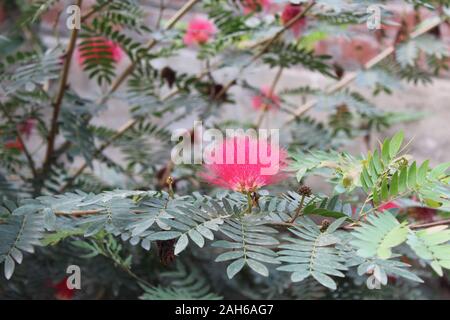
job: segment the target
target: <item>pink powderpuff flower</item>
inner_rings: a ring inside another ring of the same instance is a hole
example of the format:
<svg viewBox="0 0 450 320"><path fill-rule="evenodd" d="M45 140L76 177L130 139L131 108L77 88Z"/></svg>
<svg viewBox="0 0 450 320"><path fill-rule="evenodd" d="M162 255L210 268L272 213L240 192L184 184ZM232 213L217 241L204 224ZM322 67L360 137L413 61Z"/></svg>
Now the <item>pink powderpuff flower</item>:
<svg viewBox="0 0 450 320"><path fill-rule="evenodd" d="M285 173L280 171L288 165L286 161L287 155L286 151L278 147L267 142L267 140L254 138L247 136L238 136L240 137L227 138L219 144L214 146L216 147L205 160L204 170L201 174L201 177L210 183L228 189L244 193L253 192L264 186L273 184L278 182L286 177Z"/></svg>
<svg viewBox="0 0 450 320"><path fill-rule="evenodd" d="M283 25L287 24L294 18L303 11L302 7L300 5L288 4L284 7L282 14L281 15L281 21ZM303 16L291 26L291 29L295 37L297 37L301 34L304 29L306 25L306 20Z"/></svg>
<svg viewBox="0 0 450 320"><path fill-rule="evenodd" d="M259 110L270 110L279 109L280 107L280 100L279 96L272 92L271 88L268 86L263 86L261 89L261 93L258 95L252 97L252 105L254 109Z"/></svg>
<svg viewBox="0 0 450 320"><path fill-rule="evenodd" d="M124 55L124 53L120 46L112 41L101 37L94 37L84 40L82 45L77 46L75 53L76 58L79 65L83 65L87 59L99 59L110 56L116 63L120 61ZM89 51L84 49L89 47Z"/></svg>
<svg viewBox="0 0 450 320"><path fill-rule="evenodd" d="M183 40L186 46L190 46L200 44L204 44L208 42L214 35L217 31L217 29L213 22L205 18L199 17L194 17L189 23L185 34Z"/></svg>
<svg viewBox="0 0 450 320"><path fill-rule="evenodd" d="M250 14L258 10L267 11L269 10L272 4L272 0L245 0L241 3L243 4L244 14Z"/></svg>

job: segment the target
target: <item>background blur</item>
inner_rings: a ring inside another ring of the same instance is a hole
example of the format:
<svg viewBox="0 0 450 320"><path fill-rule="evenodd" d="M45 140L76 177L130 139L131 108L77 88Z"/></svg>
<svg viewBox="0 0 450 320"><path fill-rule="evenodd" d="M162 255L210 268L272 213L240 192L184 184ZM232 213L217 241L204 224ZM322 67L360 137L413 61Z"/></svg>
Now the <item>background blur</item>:
<svg viewBox="0 0 450 320"><path fill-rule="evenodd" d="M450 128L450 73L448 72L428 84L411 85L399 82L398 88L391 96L383 93L376 97L372 97L369 91L366 96L378 107L390 111L403 111L413 114L420 112L423 117L417 121L398 125L383 134L387 135L404 127L407 139L413 139L410 151L420 160L431 158L432 165L450 160L449 136ZM360 30L361 35L352 39L332 38L320 42L316 47L316 52L332 54L333 60L348 70L355 70L389 44L399 27L389 27L384 31L388 36L383 45L379 44L373 32L362 26ZM65 24L65 8L69 1L61 1L45 15L39 29L28 36L44 42L49 47L53 47L58 40L65 43L67 35ZM281 79L277 87L277 91L303 85L322 88L331 83L319 74L299 68L284 71ZM141 0L148 13L147 17L149 26L154 26L162 13L162 20L169 18L185 1L179 0ZM228 105L225 116L231 119L237 115L242 119L254 120L255 114L249 111L251 104L251 92L235 87L231 90L237 103ZM184 49L179 56L155 61L156 65L162 67L169 65L174 69L183 72L197 73L203 68L199 62L195 63L195 52L189 49ZM80 66L73 64L69 80L75 90L83 97L97 97L101 92L101 88L82 71ZM127 106L110 99L110 108L99 116L98 122L117 129L129 118ZM410 6L403 1L389 1L388 9L394 12L393 20L399 23L403 21L411 28L418 20L426 18L429 14L426 10L421 11L420 17L415 16ZM276 71L257 66L245 75L246 80L256 87L270 83ZM263 127L279 128L285 114L278 113L266 118ZM224 82L232 78L236 70L229 68L213 74L217 81ZM0 3L0 24L11 17L12 12L7 12L7 1L3 0ZM450 26L442 23L438 31L450 48ZM357 139L349 148L353 153L366 152L366 147L361 138ZM196 115L193 116L177 126L190 128ZM183 18L182 23L187 21L199 13L195 9ZM93 0L84 0L83 11L88 10ZM120 156L114 149L106 151L117 160ZM129 62L123 58L117 69L122 70ZM314 117L321 118L321 113L313 109L309 114ZM372 146L384 138L375 136L371 142ZM299 106L302 102L293 99L292 103ZM163 12L159 9L163 3ZM357 80L352 86L358 86ZM280 136L284 138L282 128ZM27 143L34 144L33 139Z"/></svg>

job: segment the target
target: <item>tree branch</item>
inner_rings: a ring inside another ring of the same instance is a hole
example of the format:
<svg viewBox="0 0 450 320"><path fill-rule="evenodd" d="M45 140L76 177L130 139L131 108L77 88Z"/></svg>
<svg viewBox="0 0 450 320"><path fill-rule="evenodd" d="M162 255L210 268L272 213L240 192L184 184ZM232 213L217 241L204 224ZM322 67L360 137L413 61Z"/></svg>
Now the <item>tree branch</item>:
<svg viewBox="0 0 450 320"><path fill-rule="evenodd" d="M47 147L46 156L44 161L42 173L44 174L47 172L51 165L55 142L56 137L58 130L58 120L61 107L67 84L68 76L73 54L76 44L79 29L74 28L71 34L67 51L60 79L59 89L55 100L53 104L53 112L49 134L47 140ZM77 4L80 8L82 4L82 0L77 0Z"/></svg>
<svg viewBox="0 0 450 320"><path fill-rule="evenodd" d="M282 67L280 67L276 74L271 86L270 89L269 93L270 97L272 96L275 91L277 85L280 79L284 68ZM268 108L266 104L264 104L260 114L255 124L255 127L258 128L260 127L265 116L268 110Z"/></svg>

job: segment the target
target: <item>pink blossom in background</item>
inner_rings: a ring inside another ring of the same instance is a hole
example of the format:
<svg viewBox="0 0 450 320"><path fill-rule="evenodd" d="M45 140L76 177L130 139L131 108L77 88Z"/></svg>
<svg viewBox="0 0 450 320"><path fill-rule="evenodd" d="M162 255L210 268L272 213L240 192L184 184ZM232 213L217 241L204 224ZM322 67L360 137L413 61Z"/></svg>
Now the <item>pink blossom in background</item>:
<svg viewBox="0 0 450 320"><path fill-rule="evenodd" d="M19 132L24 135L27 140L31 136L33 129L34 128L36 124L34 119L28 119L18 126L18 128Z"/></svg>
<svg viewBox="0 0 450 320"><path fill-rule="evenodd" d="M7 141L4 145L5 148L10 149L15 149L19 151L24 151L24 146L19 139L19 138L14 139L16 140Z"/></svg>
<svg viewBox="0 0 450 320"><path fill-rule="evenodd" d="M261 89L261 93L258 95L252 97L252 104L253 108L258 110L263 109L269 110L278 109L280 106L280 100L279 96L272 92L271 93L271 88L268 86L263 86Z"/></svg>
<svg viewBox="0 0 450 320"><path fill-rule="evenodd" d="M112 41L99 37L94 37L82 41L87 43L77 46L75 53L76 58L79 65L83 65L86 59L100 59L103 57L110 56L116 63L120 61L123 57L124 53L120 46ZM81 50L81 48L85 48L89 47L91 48L89 51Z"/></svg>
<svg viewBox="0 0 450 320"><path fill-rule="evenodd" d="M379 53L380 49L375 39L367 36L359 36L349 39L338 37L331 38L319 41L316 45L314 50L317 55L328 55L332 56L330 63L336 63L346 69L351 69L358 68L362 66Z"/></svg>
<svg viewBox="0 0 450 320"><path fill-rule="evenodd" d="M209 41L213 37L217 30L213 22L205 18L199 17L194 17L189 23L185 34L183 40L185 44L189 46L199 44L203 44Z"/></svg>
<svg viewBox="0 0 450 320"><path fill-rule="evenodd" d="M272 0L245 0L242 2L244 9L244 14L249 14L254 12L258 10L267 11L269 10L272 4Z"/></svg>
<svg viewBox="0 0 450 320"><path fill-rule="evenodd" d="M245 136L240 137L229 138L217 145L214 151L206 160L204 167L204 171L201 175L206 181L224 188L244 193L252 192L264 186L276 183L285 178L285 173L281 172L287 165L286 161L287 155L286 151L277 146L273 147L267 140L252 138ZM273 174L263 174L268 170Z"/></svg>
<svg viewBox="0 0 450 320"><path fill-rule="evenodd" d="M303 11L302 7L298 5L288 4L284 7L284 8L281 15L281 21L283 25L284 25L288 24L291 20ZM291 29L295 37L297 37L301 34L304 29L306 25L306 20L303 16L303 18L301 18L297 21L291 26Z"/></svg>
<svg viewBox="0 0 450 320"><path fill-rule="evenodd" d="M29 139L32 133L32 131L35 125L35 120L33 119L27 119L22 123L17 126L18 130L23 138L28 139ZM15 149L20 151L24 151L24 146L18 136L14 140L10 140L5 142L4 147L8 149Z"/></svg>
<svg viewBox="0 0 450 320"><path fill-rule="evenodd" d="M73 289L69 289L67 285L67 283L68 277L64 277L60 282L56 283L50 283L50 287L52 287L55 291L55 298L58 300L72 300L75 294L75 290Z"/></svg>
<svg viewBox="0 0 450 320"><path fill-rule="evenodd" d="M389 201L391 202L387 202L378 207L378 210L382 212L391 209L397 209L401 207L394 201Z"/></svg>

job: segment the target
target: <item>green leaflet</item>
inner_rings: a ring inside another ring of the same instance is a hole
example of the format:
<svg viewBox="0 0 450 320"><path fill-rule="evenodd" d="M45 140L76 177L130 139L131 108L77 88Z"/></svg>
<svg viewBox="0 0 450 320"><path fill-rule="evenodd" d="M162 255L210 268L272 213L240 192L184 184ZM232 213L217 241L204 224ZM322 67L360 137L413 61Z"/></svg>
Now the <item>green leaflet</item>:
<svg viewBox="0 0 450 320"><path fill-rule="evenodd" d="M409 229L405 223L400 224L390 212L386 211L377 215L373 214L367 217L367 222L363 223L352 232L352 234L356 239L351 242L358 250L357 251L358 255L365 258L374 257L378 257L382 259L387 259L391 257L391 249L405 241L407 237Z"/></svg>
<svg viewBox="0 0 450 320"><path fill-rule="evenodd" d="M341 271L347 270L343 260L334 246L341 240L333 234L345 220L345 218L338 219L331 224L323 234L311 219L303 217L297 221L300 223L289 231L297 237L286 237L285 240L289 241L289 244L280 245L279 248L284 250L279 251L279 261L286 263L276 270L291 272L291 280L294 282L302 281L311 276L322 285L327 287L332 290L336 290L336 283L330 276L345 277Z"/></svg>
<svg viewBox="0 0 450 320"><path fill-rule="evenodd" d="M450 269L450 230L445 226L439 226L409 233L407 243L419 257L429 262L431 266L439 276L443 276L443 269Z"/></svg>

